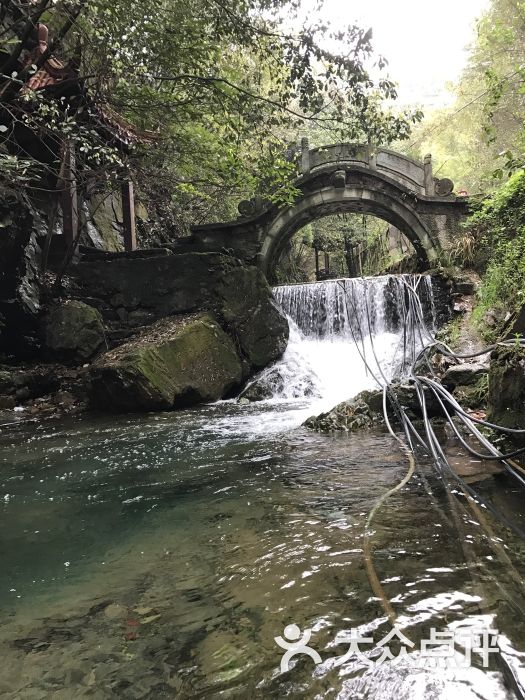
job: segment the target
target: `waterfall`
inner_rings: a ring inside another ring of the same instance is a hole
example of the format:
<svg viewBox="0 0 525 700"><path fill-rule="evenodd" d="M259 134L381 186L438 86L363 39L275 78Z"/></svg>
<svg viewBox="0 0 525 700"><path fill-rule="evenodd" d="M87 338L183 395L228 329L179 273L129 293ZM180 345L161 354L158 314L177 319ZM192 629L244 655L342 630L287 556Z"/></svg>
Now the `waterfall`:
<svg viewBox="0 0 525 700"><path fill-rule="evenodd" d="M418 304L427 327L432 330L435 322L432 283L430 276L406 275L389 275L380 277L331 280L317 283L278 286L273 290L275 299L290 321L290 340L283 358L273 366L263 371L243 392L246 398L275 401L306 401L323 410L355 395L365 389L374 389L402 372L407 353L413 358L418 349L417 345L407 348L404 333L404 321L410 304ZM415 295L409 293L408 284L416 291Z"/></svg>
<svg viewBox="0 0 525 700"><path fill-rule="evenodd" d="M408 304L406 282L413 286L417 286L417 292L426 315L425 321L433 326L433 294L430 276L402 275L389 275L379 277L344 279L339 279L309 284L283 285L273 289L274 297L285 313L297 326L304 336L326 339L352 339L370 335L377 336L386 332L398 332Z"/></svg>

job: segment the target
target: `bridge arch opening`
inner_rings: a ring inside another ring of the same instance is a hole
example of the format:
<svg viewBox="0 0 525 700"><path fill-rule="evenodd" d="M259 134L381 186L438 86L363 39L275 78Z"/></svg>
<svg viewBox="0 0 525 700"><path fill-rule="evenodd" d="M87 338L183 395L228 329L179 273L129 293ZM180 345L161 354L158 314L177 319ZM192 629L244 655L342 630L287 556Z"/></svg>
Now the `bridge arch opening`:
<svg viewBox="0 0 525 700"><path fill-rule="evenodd" d="M347 185L343 188L327 187L303 194L294 205L281 209L267 227L261 243L259 264L271 282L276 282L276 269L279 261L290 244L295 234L309 224L327 217L340 214L355 214L368 215L385 222L398 231L413 246L415 266L418 271L428 269L437 256L440 247L415 210L410 195L397 191L389 192L387 188L370 188L360 185L351 186Z"/></svg>
<svg viewBox="0 0 525 700"><path fill-rule="evenodd" d="M282 284L305 283L330 279L381 275L390 272L415 272L419 270L419 263L413 245L401 231L382 219L368 214L343 212L335 214L329 214L314 220L297 231L288 241L277 255L271 274L271 283Z"/></svg>

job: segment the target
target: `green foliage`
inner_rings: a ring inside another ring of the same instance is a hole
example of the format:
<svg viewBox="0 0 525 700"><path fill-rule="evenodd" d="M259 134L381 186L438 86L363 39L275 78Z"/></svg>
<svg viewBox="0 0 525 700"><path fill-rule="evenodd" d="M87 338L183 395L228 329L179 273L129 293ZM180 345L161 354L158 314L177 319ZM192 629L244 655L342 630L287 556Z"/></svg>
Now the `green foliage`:
<svg viewBox="0 0 525 700"><path fill-rule="evenodd" d="M465 189L472 194L494 189L514 171L523 167L525 156L525 86L525 3L514 0L492 0L487 11L478 24L476 42L472 49L468 64L454 88L456 100L450 107L436 111L415 130L412 144L402 147L417 158L431 151L435 164L435 173L440 177L450 177L459 189Z"/></svg>
<svg viewBox="0 0 525 700"><path fill-rule="evenodd" d="M294 237L289 246L284 252L275 271L275 283L281 284L305 283L315 281L315 264L313 250L309 245L300 238Z"/></svg>
<svg viewBox="0 0 525 700"><path fill-rule="evenodd" d="M55 143L66 135L78 146L79 165L87 167L93 177L121 177L125 170L132 172L143 193L167 216L166 207L178 210L182 226L235 215L235 201L256 194L275 203L291 202L296 193L291 183L295 172L293 144L302 130L315 129L327 140L373 141L386 144L397 138L406 139L412 124L422 118L419 112L406 111L398 114L383 105L397 96L394 83L382 77L374 81L367 70L372 61L371 31L353 25L335 30L315 19L302 26L297 23L297 0L189 0L185 2L161 0L153 5L147 0L93 0L69 4L43 1L44 11L40 18L61 41L60 54L67 59L80 43L82 87L104 108L124 117L138 129L154 132L155 138L123 155L103 146L98 128L90 131L79 103L52 104L53 98L30 95L36 105L25 125L40 137L44 135ZM3 13L0 23L2 42L1 69L15 65L17 52L23 60L26 53L18 51L31 26L10 10ZM25 72L18 66L1 100L14 120L26 80L36 66ZM386 64L381 57L375 62L380 69Z"/></svg>
<svg viewBox="0 0 525 700"><path fill-rule="evenodd" d="M478 293L479 299L475 312L475 319L482 324L488 311L495 318L492 334L500 333L507 314L517 312L525 302L525 171L520 171L515 174L489 198L482 203L472 215L467 223L479 246L481 259L485 268L481 286Z"/></svg>
<svg viewBox="0 0 525 700"><path fill-rule="evenodd" d="M0 152L0 184L3 192L5 193L10 190L16 190L16 182L18 185L29 184L30 180L38 174L39 170L38 165L31 160L20 158L15 155L6 154Z"/></svg>
<svg viewBox="0 0 525 700"><path fill-rule="evenodd" d="M449 322L442 328L436 334L437 339L449 345L453 349L458 349L461 333L462 319L458 316Z"/></svg>

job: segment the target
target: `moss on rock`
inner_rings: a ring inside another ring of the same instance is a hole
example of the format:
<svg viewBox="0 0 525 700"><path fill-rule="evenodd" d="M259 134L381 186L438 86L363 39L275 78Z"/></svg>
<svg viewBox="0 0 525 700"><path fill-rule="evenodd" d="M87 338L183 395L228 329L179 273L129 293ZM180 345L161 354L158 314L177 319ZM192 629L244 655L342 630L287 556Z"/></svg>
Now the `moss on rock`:
<svg viewBox="0 0 525 700"><path fill-rule="evenodd" d="M304 427L323 432L335 432L339 431L350 432L364 428L368 428L384 422L383 405L383 390L377 390L367 391L365 390L352 399L342 402L326 413L311 417L304 423ZM390 385L390 389L395 395L395 401L402 406L411 420L418 420L423 416L415 384L403 384L395 382ZM426 403L428 415L432 417L441 415L439 404L429 390L425 388ZM387 405L389 412L389 420L393 423L397 422L396 406L392 404L392 400L387 396Z"/></svg>
<svg viewBox="0 0 525 700"><path fill-rule="evenodd" d="M466 384L461 384L454 387L452 392L455 398L464 408L475 409L484 409L487 403L488 389L488 369L486 372L477 377L474 383Z"/></svg>
<svg viewBox="0 0 525 700"><path fill-rule="evenodd" d="M147 328L133 340L102 356L93 366L91 376L91 394L94 405L105 410L124 411L163 410L192 405L202 402L218 400L226 395L239 385L242 375L242 367L233 342L208 313L196 316L165 319Z"/></svg>

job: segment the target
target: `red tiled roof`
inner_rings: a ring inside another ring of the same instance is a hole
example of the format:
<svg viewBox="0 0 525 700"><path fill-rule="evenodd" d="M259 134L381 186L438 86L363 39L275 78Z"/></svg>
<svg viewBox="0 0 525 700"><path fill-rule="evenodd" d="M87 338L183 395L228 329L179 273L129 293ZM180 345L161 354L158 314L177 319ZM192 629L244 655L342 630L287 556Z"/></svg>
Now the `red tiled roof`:
<svg viewBox="0 0 525 700"><path fill-rule="evenodd" d="M55 57L51 56L36 73L30 76L25 89L36 90L51 86L56 85L65 80L78 77L78 69L70 62L66 64ZM39 59L48 49L48 30L46 26L40 23L37 25L38 37L38 45L29 55L24 62L24 67L37 63Z"/></svg>
<svg viewBox="0 0 525 700"><path fill-rule="evenodd" d="M91 99L88 97L92 113L96 117L97 126L104 128L114 138L126 147L136 143L142 143L154 141L158 136L155 132L140 130L116 112L112 108L98 100ZM25 89L35 91L58 85L63 81L78 78L79 74L78 66L73 62L64 63L52 55L29 79L26 84ZM48 50L48 30L46 26L38 23L38 45L31 53L24 62L24 68L33 64Z"/></svg>
<svg viewBox="0 0 525 700"><path fill-rule="evenodd" d="M56 85L65 80L76 76L74 72L70 69L68 64L64 64L56 58L52 57L39 70L30 77L26 84L26 89L36 90L51 86Z"/></svg>

